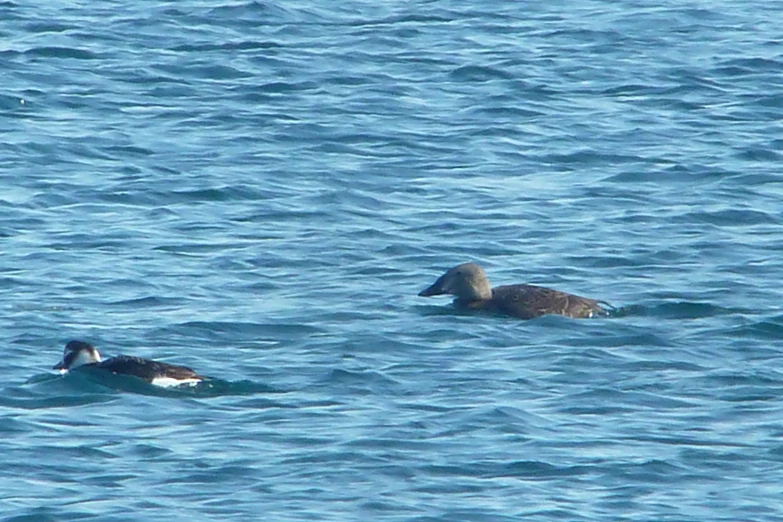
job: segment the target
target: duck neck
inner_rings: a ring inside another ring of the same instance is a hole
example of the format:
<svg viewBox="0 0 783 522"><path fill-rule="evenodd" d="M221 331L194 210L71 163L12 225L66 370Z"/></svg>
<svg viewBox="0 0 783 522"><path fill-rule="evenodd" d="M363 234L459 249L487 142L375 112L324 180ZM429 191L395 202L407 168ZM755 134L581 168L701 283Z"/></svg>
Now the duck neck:
<svg viewBox="0 0 783 522"><path fill-rule="evenodd" d="M484 277L472 282L471 287L472 292L468 295L464 297L472 301L484 301L492 299L492 290L488 280Z"/></svg>
<svg viewBox="0 0 783 522"><path fill-rule="evenodd" d="M469 309L475 309L484 307L488 301L480 299L470 299L461 297L453 300L454 306L458 308Z"/></svg>

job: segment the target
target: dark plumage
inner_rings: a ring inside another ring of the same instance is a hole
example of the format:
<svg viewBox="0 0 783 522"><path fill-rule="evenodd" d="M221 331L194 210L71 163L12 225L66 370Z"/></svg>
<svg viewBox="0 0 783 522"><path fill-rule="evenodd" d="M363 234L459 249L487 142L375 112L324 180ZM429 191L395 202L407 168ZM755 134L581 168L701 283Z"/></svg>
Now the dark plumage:
<svg viewBox="0 0 783 522"><path fill-rule="evenodd" d="M71 341L66 344L62 361L52 368L62 370L69 370L81 367L97 368L117 374L134 376L151 383L156 380L165 379L192 382L207 379L190 368L132 356L120 355L106 360L102 360L98 350L88 343L81 341Z"/></svg>
<svg viewBox="0 0 783 522"><path fill-rule="evenodd" d="M95 367L108 370L116 374L120 374L133 375L149 382L157 378L164 377L179 380L186 380L191 379L202 380L203 378L190 368L183 366L175 365L133 356L119 355L97 363L95 363Z"/></svg>
<svg viewBox="0 0 783 522"><path fill-rule="evenodd" d="M548 314L556 314L576 318L583 318L607 315L607 310L602 304L612 306L607 303L543 287L525 284L508 285L491 288L483 269L475 263L465 263L451 269L443 275L432 285L417 295L426 297L447 294L455 295L454 304L461 308L487 310L525 319L529 319Z"/></svg>

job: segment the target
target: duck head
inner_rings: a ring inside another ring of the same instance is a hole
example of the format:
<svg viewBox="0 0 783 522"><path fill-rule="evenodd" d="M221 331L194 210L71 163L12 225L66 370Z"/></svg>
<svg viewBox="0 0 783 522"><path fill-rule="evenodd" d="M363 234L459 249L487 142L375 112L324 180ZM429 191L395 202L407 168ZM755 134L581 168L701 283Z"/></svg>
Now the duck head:
<svg viewBox="0 0 783 522"><path fill-rule="evenodd" d="M67 343L65 347L62 360L52 368L64 372L82 365L96 363L101 361L101 357L97 349L88 343L74 340Z"/></svg>
<svg viewBox="0 0 783 522"><path fill-rule="evenodd" d="M425 297L447 294L453 295L463 301L472 301L487 300L492 298L492 291L488 280L482 268L474 263L465 263L452 268L435 281L431 286L422 291L417 295Z"/></svg>

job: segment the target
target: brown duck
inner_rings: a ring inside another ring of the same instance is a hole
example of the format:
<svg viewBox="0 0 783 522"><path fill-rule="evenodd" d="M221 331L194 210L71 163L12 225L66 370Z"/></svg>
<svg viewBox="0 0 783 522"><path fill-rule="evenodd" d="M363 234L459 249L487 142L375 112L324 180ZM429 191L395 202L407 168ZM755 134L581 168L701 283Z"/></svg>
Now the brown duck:
<svg viewBox="0 0 783 522"><path fill-rule="evenodd" d="M507 285L491 288L483 269L475 263L465 263L452 268L435 281L431 286L422 291L417 295L426 297L447 294L455 295L454 305L460 308L487 310L525 319L529 319L549 314L557 314L575 318L586 318L607 315L608 310L603 305L612 306L607 303L543 287L525 284Z"/></svg>

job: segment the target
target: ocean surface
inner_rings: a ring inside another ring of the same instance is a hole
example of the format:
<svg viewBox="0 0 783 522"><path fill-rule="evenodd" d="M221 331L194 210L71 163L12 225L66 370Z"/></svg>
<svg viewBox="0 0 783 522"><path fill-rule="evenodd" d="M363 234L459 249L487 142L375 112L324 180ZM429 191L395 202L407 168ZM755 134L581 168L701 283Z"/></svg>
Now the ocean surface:
<svg viewBox="0 0 783 522"><path fill-rule="evenodd" d="M259 520L284 521L783 521L783 1L590 1L532 2L435 0L406 2L244 1L30 2L0 1L0 260L2 360L0 371L0 519L5 522ZM609 301L620 309L609 318L584 320L550 316L528 321L456 310L448 298L416 297L445 270L466 260L481 263L494 285L529 282ZM160 389L133 380L52 371L70 339L91 341L106 355L129 354L190 366L214 379L191 389Z"/></svg>

